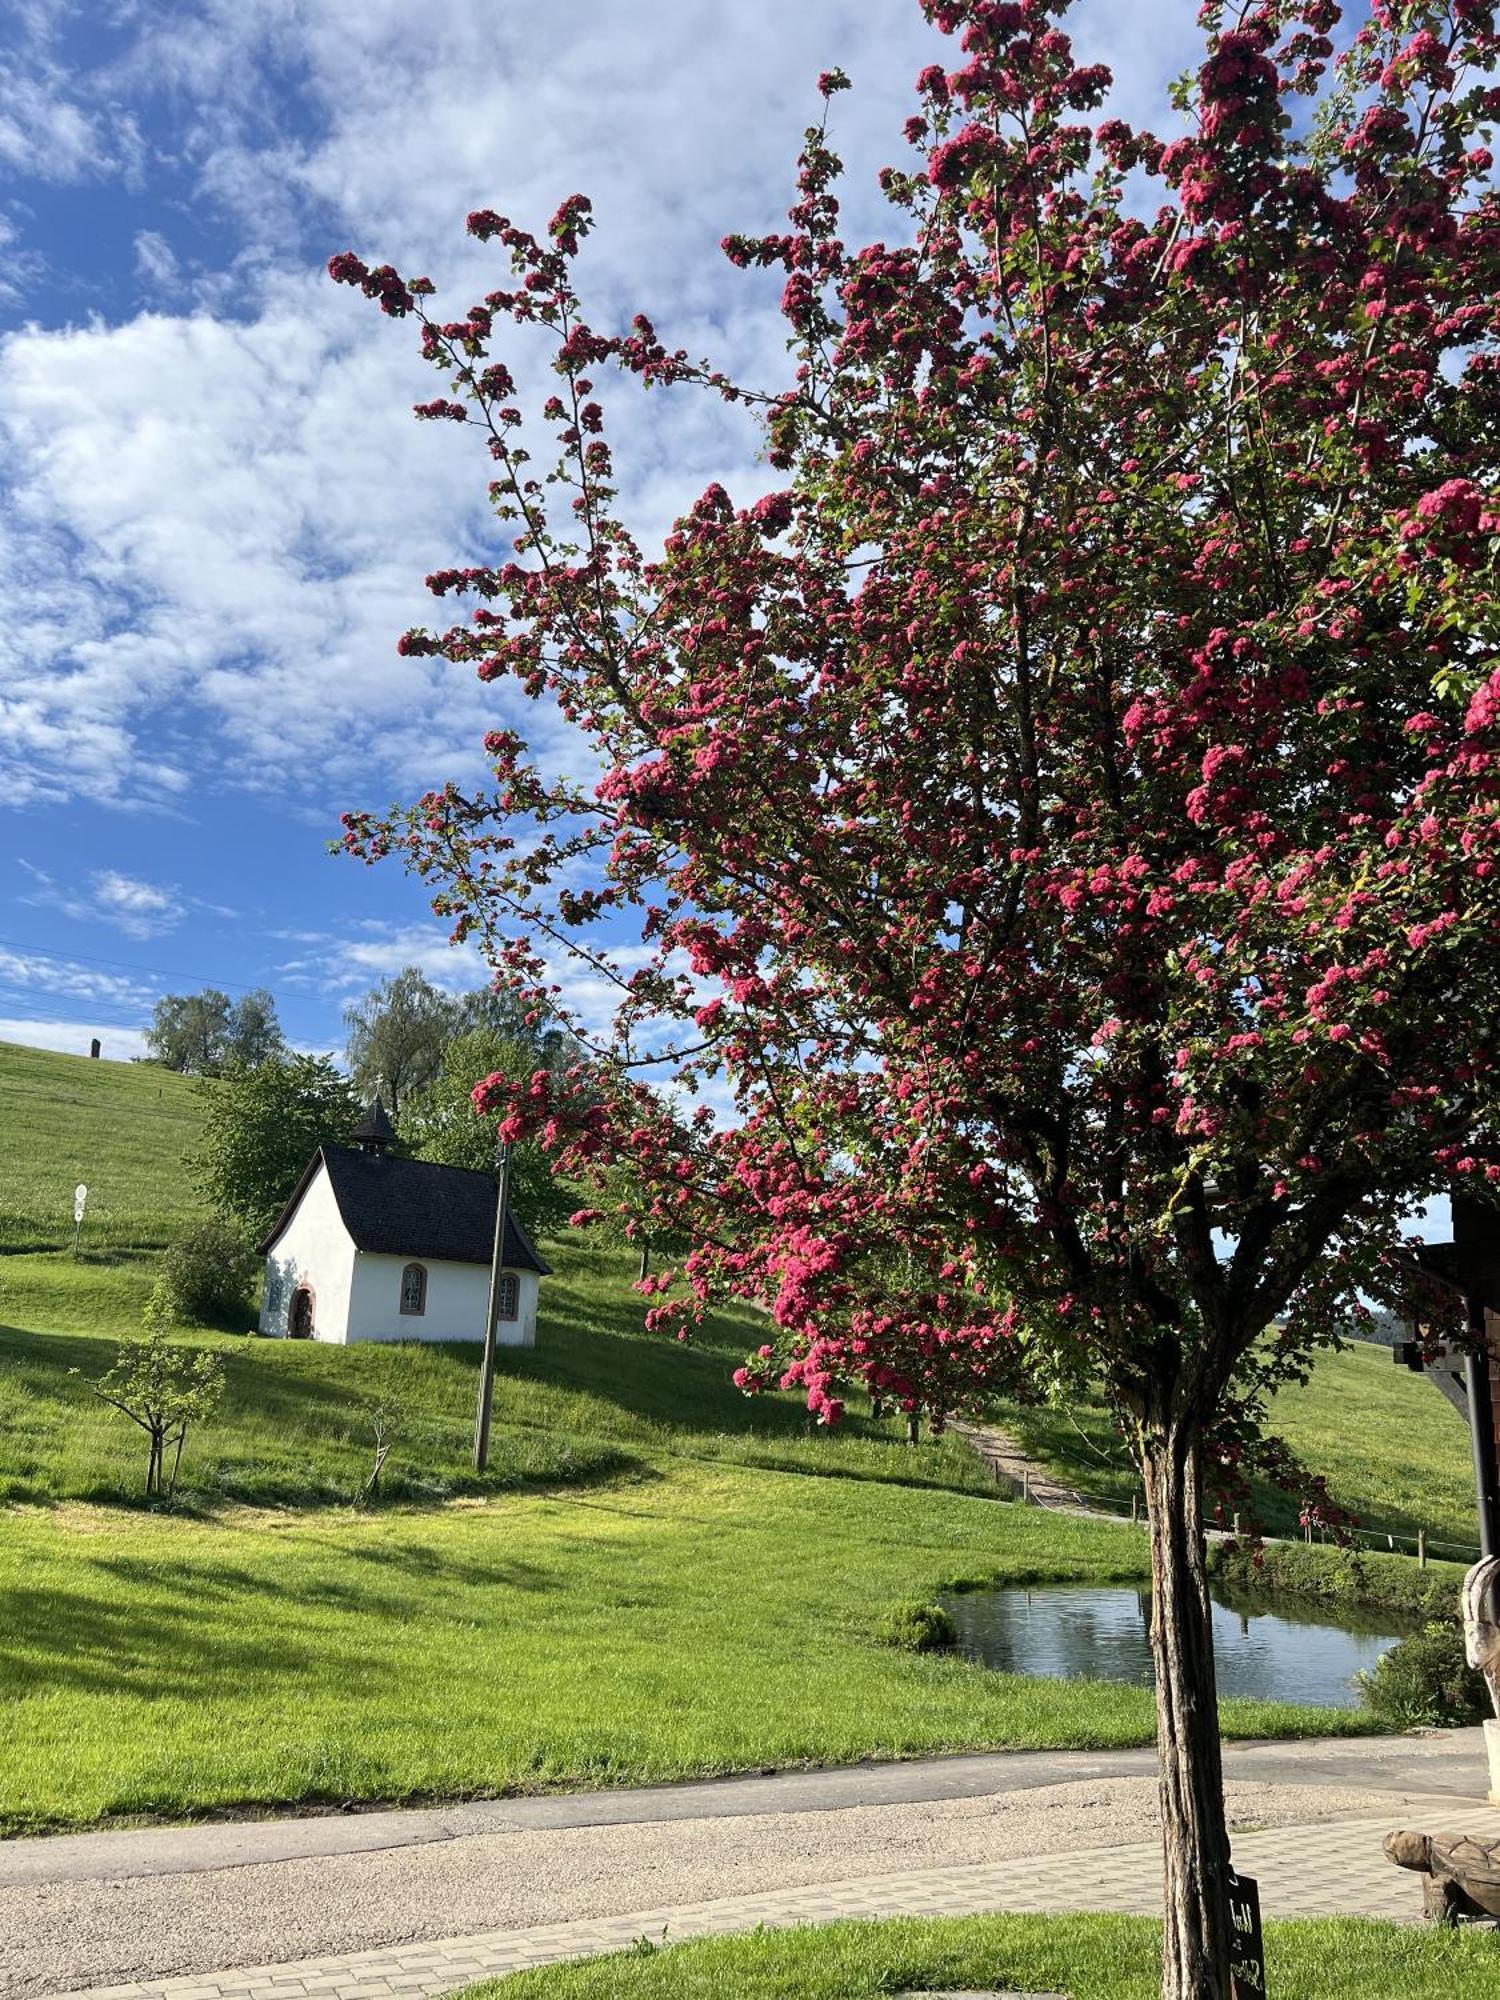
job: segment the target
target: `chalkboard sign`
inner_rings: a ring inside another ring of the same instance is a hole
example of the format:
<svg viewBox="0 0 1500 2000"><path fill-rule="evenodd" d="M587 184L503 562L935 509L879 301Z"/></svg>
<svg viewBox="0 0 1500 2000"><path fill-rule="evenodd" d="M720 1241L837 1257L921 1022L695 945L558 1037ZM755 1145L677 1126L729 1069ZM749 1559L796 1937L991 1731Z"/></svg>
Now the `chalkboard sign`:
<svg viewBox="0 0 1500 2000"><path fill-rule="evenodd" d="M1253 1879L1236 1875L1231 1868L1228 1878L1228 1899L1230 1922L1231 1992L1234 2000L1263 2000L1266 1989L1262 1927L1257 1883Z"/></svg>

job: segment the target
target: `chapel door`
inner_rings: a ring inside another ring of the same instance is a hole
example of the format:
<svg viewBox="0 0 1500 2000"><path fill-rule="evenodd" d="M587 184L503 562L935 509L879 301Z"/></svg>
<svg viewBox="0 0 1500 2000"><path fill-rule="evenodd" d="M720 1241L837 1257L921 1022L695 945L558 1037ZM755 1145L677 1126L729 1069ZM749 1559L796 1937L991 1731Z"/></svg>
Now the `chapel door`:
<svg viewBox="0 0 1500 2000"><path fill-rule="evenodd" d="M288 1330L292 1338L310 1338L313 1333L313 1298L311 1290L305 1286L300 1286L294 1291L289 1311Z"/></svg>

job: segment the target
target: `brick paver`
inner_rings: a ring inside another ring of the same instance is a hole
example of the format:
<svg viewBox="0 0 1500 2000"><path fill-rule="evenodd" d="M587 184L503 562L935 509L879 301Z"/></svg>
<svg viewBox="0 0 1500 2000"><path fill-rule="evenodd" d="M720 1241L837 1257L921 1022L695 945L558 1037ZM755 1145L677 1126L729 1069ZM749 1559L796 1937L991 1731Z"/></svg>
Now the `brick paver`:
<svg viewBox="0 0 1500 2000"><path fill-rule="evenodd" d="M1152 1842L896 1875L635 1912L617 1917L397 1945L336 1957L86 1989L64 2000L434 2000L482 1977L624 1948L642 1936L659 1943L754 1927L825 1923L839 1918L1094 1910L1155 1914L1160 1907L1160 1844ZM1356 1915L1416 1922L1422 1909L1418 1878L1391 1865L1382 1852L1383 1837L1398 1823L1500 1836L1500 1810L1456 1805L1451 1797L1396 1806L1389 1813L1238 1835L1233 1846L1236 1868L1258 1880L1263 1911L1274 1916Z"/></svg>

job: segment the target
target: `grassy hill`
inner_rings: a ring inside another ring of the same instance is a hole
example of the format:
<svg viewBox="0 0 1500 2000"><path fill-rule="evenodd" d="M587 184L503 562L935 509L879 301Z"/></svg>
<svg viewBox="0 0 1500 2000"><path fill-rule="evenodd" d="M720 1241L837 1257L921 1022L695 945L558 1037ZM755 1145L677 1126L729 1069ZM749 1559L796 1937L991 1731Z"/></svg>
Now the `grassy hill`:
<svg viewBox="0 0 1500 2000"><path fill-rule="evenodd" d="M0 1155L0 1252L60 1250L72 1246L74 1187L81 1181L90 1188L84 1241L93 1251L137 1251L160 1248L196 1209L182 1162L198 1136L201 1119L191 1080L152 1065L89 1059L0 1043L0 1129L7 1137Z"/></svg>
<svg viewBox="0 0 1500 2000"><path fill-rule="evenodd" d="M1395 1365L1390 1348L1357 1341L1317 1358L1308 1384L1283 1391L1274 1402L1271 1423L1312 1472L1326 1476L1330 1493L1373 1535L1414 1537L1419 1528L1456 1558L1477 1551L1473 1473L1468 1434L1463 1421L1432 1384ZM1078 1488L1124 1510L1140 1485L1101 1404L1094 1402L1080 1409L1001 1407L998 1416L1031 1453L1058 1468ZM1297 1533L1297 1500L1279 1488L1257 1481L1253 1496L1261 1528L1275 1534Z"/></svg>
<svg viewBox="0 0 1500 2000"><path fill-rule="evenodd" d="M721 1314L688 1349L645 1336L627 1257L571 1237L551 1247L535 1351L502 1351L491 1470L478 1481L467 1460L478 1357L473 1347L322 1346L195 1331L182 1340L224 1352L229 1386L222 1414L188 1441L178 1512L141 1511L141 1436L90 1393L122 1334L136 1332L155 1250L195 1212L180 1165L196 1134L192 1087L162 1072L0 1047L0 1114L20 1142L8 1148L0 1231L0 1577L0 1685L9 1709L0 1732L0 1829L87 1824L102 1817L495 1792L583 1782L632 1782L793 1762L1005 1746L1148 1742L1154 1725L1146 1689L1028 1681L879 1643L881 1612L957 1579L1133 1579L1145 1573L1145 1538L1130 1526L1066 1519L1002 1502L972 1457L950 1439L906 1447L898 1420L852 1419L833 1437L816 1431L795 1398L739 1396L730 1370L763 1330L753 1313ZM1370 1399L1370 1417L1340 1409L1352 1469L1393 1489L1410 1455L1408 1413ZM1359 1715L1226 1702L1225 1731L1261 1735L1362 1727ZM379 1508L351 1508L370 1463L374 1408L399 1411ZM80 1177L99 1193L81 1259L71 1257L71 1188ZM1433 1391L1391 1369L1386 1388L1415 1407Z"/></svg>

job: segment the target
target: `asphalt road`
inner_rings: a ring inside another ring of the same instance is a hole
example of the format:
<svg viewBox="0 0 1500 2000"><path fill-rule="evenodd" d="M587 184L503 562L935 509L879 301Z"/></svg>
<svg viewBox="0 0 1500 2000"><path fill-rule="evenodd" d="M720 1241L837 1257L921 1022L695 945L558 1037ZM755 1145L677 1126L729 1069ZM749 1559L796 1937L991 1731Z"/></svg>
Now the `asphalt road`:
<svg viewBox="0 0 1500 2000"><path fill-rule="evenodd" d="M144 1828L0 1844L0 1993L13 2000L91 1985L365 1949L386 1944L614 1914L675 1903L1141 1840L1155 1823L1154 1751L1009 1753L792 1773L638 1790L492 1801L422 1809ZM1227 1746L1225 1779L1232 1823L1266 1827L1396 1808L1402 1798L1482 1798L1487 1784L1481 1734L1478 1730L1414 1737Z"/></svg>

